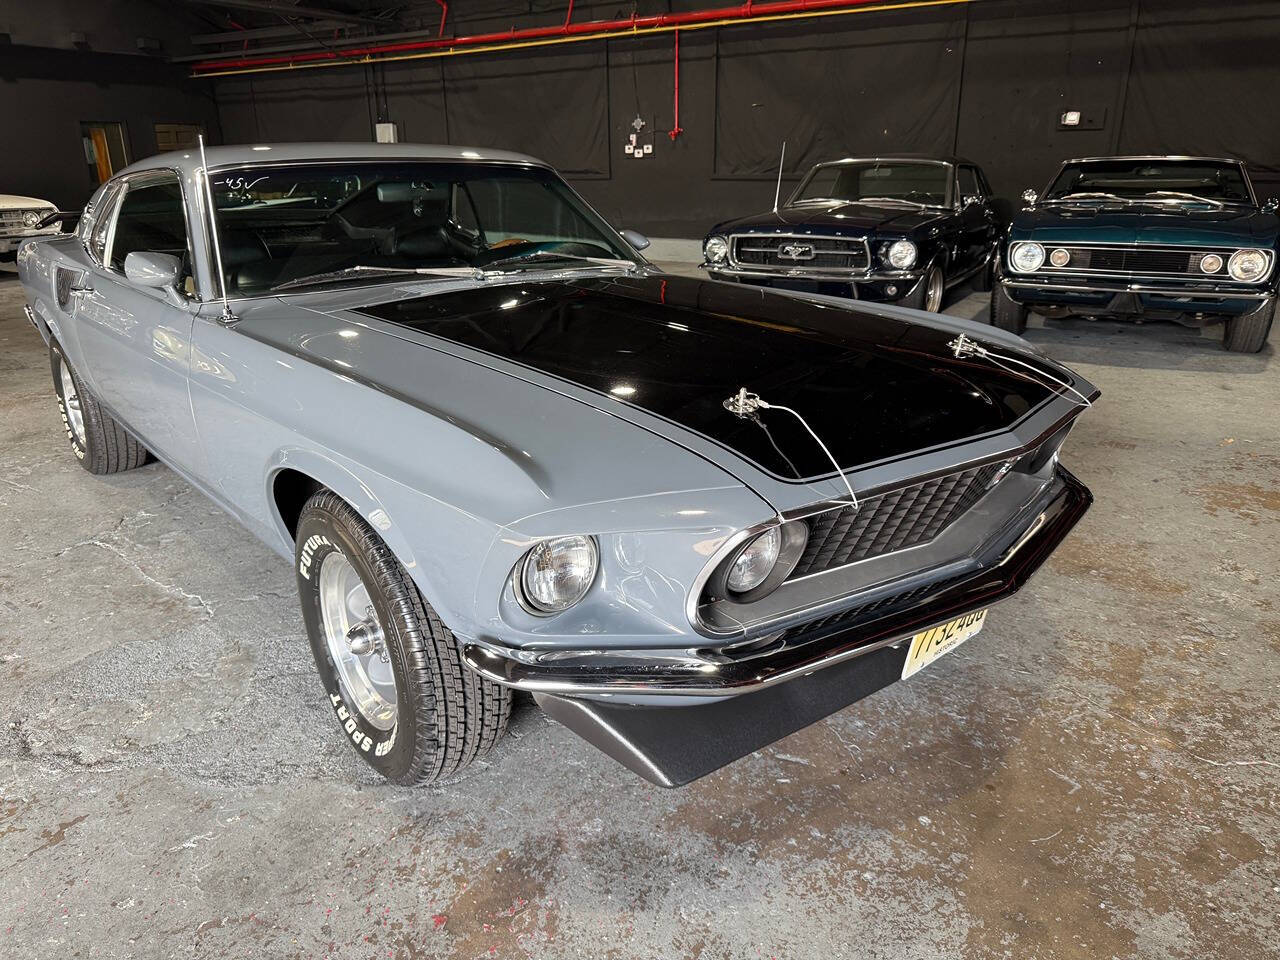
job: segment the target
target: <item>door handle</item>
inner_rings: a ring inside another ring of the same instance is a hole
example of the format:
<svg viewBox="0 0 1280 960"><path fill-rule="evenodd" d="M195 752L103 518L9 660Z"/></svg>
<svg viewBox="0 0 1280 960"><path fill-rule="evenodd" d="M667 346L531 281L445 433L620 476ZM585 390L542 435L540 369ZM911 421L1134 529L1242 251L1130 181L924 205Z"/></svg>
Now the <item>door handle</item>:
<svg viewBox="0 0 1280 960"><path fill-rule="evenodd" d="M93 293L95 289L91 286L73 286L68 289L68 293L73 296L78 295Z"/></svg>

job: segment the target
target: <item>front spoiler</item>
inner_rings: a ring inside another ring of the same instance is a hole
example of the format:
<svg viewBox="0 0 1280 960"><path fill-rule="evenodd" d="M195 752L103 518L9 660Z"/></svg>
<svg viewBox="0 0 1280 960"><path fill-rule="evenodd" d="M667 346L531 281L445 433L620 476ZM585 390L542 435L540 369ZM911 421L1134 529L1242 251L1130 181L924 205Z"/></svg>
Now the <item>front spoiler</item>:
<svg viewBox="0 0 1280 960"><path fill-rule="evenodd" d="M1062 486L1029 529L999 563L957 583L944 586L909 609L868 623L858 623L834 638L832 645L844 657L788 672L787 682L763 685L743 684L750 691L710 702L671 697L671 706L635 705L535 691L536 702L548 714L640 776L663 787L683 785L856 702L900 678L907 653L907 637L975 610L986 608L1012 595L1031 577L1088 509L1093 497L1077 479L1059 467Z"/></svg>

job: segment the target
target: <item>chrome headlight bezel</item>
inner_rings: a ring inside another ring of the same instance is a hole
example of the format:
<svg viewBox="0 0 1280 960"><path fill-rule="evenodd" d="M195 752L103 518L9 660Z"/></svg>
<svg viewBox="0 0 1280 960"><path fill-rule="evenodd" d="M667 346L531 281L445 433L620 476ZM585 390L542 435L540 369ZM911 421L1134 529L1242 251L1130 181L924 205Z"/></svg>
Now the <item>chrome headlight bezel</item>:
<svg viewBox="0 0 1280 960"><path fill-rule="evenodd" d="M709 264L723 264L727 262L729 248L727 239L720 235L712 235L705 240L703 249L704 257Z"/></svg>
<svg viewBox="0 0 1280 960"><path fill-rule="evenodd" d="M545 617L557 615L575 606L587 596L599 573L600 550L595 537L582 534L549 538L538 542L523 555L513 570L512 581L513 592L522 609L534 616ZM530 575L538 573L537 564L544 558L552 557L557 552L580 551L586 555L586 572L576 577L573 588L558 596L549 595Z"/></svg>
<svg viewBox="0 0 1280 960"><path fill-rule="evenodd" d="M1218 254L1214 253L1210 253L1205 255L1199 260L1198 265L1199 270L1205 274L1212 275L1221 273L1224 263L1223 258Z"/></svg>
<svg viewBox="0 0 1280 960"><path fill-rule="evenodd" d="M1034 241L1019 241L1010 246L1008 260L1011 268L1020 273L1032 273L1040 269L1045 261L1045 251L1043 245ZM1020 262L1018 257L1026 251L1030 258Z"/></svg>
<svg viewBox="0 0 1280 960"><path fill-rule="evenodd" d="M32 229L36 227L41 218L41 214L39 210L25 210L22 219L23 226L28 229Z"/></svg>
<svg viewBox="0 0 1280 960"><path fill-rule="evenodd" d="M808 524L801 520L793 520L778 524L771 524L743 539L717 566L707 583L705 591L709 597L740 603L749 603L763 598L778 588L792 572L802 558L809 534ZM779 543L776 556L768 572L755 586L745 590L734 590L729 587L729 579L739 559L763 538L772 534L778 535Z"/></svg>
<svg viewBox="0 0 1280 960"><path fill-rule="evenodd" d="M911 268L916 264L918 256L918 249L915 243L905 238L901 238L889 244L885 252L885 259L889 266L899 270L906 270Z"/></svg>
<svg viewBox="0 0 1280 960"><path fill-rule="evenodd" d="M1235 281L1248 283L1259 282L1267 276L1270 268L1270 259L1264 250L1257 248L1242 248L1234 252L1228 260L1227 269L1229 276ZM1256 272L1248 275L1241 275L1240 265L1247 260L1256 260L1258 266Z"/></svg>

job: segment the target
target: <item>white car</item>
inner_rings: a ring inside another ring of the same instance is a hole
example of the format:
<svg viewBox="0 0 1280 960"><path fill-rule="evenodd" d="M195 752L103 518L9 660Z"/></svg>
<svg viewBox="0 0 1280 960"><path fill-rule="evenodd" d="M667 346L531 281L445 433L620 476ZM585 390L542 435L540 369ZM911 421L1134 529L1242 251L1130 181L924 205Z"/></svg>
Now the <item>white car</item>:
<svg viewBox="0 0 1280 960"><path fill-rule="evenodd" d="M49 201L25 196L0 194L0 261L10 261L15 258L17 249L25 239L61 233L61 224L56 222L40 229L37 225L43 218L57 211L57 207Z"/></svg>

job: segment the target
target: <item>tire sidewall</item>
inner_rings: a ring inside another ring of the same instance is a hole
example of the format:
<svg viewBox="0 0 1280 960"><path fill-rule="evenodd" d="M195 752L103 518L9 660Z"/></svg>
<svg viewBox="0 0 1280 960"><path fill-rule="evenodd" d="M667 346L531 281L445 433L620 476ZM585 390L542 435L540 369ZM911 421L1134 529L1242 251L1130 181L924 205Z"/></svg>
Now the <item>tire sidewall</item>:
<svg viewBox="0 0 1280 960"><path fill-rule="evenodd" d="M86 407L84 387L80 379L55 341L51 348L51 363L53 382L63 427L74 454L87 469L90 465L90 452L87 446L89 434L89 424ZM71 425L65 399L61 372L65 365L70 374L80 400L83 428L85 436L83 442L76 436Z"/></svg>
<svg viewBox="0 0 1280 960"><path fill-rule="evenodd" d="M409 768L414 756L418 719L413 708L415 701L408 684L402 639L403 619L388 603L385 579L370 560L354 532L348 529L346 518L320 509L302 517L296 537L295 566L301 608L316 666L330 707L346 739L369 764L389 779L400 780ZM347 698L328 648L320 602L319 573L325 556L340 551L353 566L364 583L382 628L397 690L397 719L391 730L381 730L369 723Z"/></svg>

